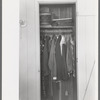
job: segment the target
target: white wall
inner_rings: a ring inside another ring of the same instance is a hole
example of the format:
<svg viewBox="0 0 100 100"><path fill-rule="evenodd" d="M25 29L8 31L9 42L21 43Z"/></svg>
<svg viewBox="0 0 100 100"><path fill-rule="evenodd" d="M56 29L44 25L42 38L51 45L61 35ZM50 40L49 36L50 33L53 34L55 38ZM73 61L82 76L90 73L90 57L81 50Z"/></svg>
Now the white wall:
<svg viewBox="0 0 100 100"><path fill-rule="evenodd" d="M96 35L95 30L95 17L93 16L78 16L78 41L77 39L78 45L78 52L77 50L78 54L78 86L79 96L79 100L83 100L84 95L85 93L85 89L86 91L87 86L90 76L92 68L93 68L94 62L97 63L97 61L95 57L95 33ZM90 92L92 100L94 100L95 96L95 78L96 78L95 73L94 73L97 67L96 65L93 70L93 72L91 78L93 81L90 80L89 86L87 87L92 87L90 88L93 90L89 91ZM86 94L88 92L87 90ZM94 93L94 95L91 94ZM90 83L92 82L92 84Z"/></svg>
<svg viewBox="0 0 100 100"><path fill-rule="evenodd" d="M2 7L3 5L2 11L3 11L2 16L3 20L2 18L3 25L2 23L2 100L19 100L19 0L2 0Z"/></svg>
<svg viewBox="0 0 100 100"><path fill-rule="evenodd" d="M77 42L78 50L77 48L78 64L78 94L79 94L78 97L79 100L97 100L97 95L98 95L97 93L98 89L96 85L97 83L97 74L98 76L97 67L98 67L97 64L98 60L97 62L97 48L96 44L98 40L97 37L97 29L98 31L97 24L97 7L98 9L97 5L97 3L98 5L97 0L91 0L93 1L87 0L77 0ZM94 62L95 62L95 64L92 74L91 73L92 70ZM91 74L91 78L90 79L90 74ZM86 91L86 96L85 94ZM88 83L89 81L89 85ZM88 84L88 88L87 86Z"/></svg>

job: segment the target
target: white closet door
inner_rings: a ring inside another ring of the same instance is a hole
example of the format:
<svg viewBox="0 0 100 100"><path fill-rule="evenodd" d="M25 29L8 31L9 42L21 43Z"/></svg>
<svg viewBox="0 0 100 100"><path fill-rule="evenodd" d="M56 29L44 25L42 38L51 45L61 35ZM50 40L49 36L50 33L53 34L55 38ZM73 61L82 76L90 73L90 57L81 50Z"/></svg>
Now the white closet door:
<svg viewBox="0 0 100 100"><path fill-rule="evenodd" d="M26 12L27 5L26 0L20 0L20 38L19 36L20 40L20 44L18 45L20 45L19 50L19 100L28 100L27 97L28 99L27 91L28 93L27 89L28 91L27 86L28 86L27 79L27 71L28 67L27 64L28 66L27 58L28 46L27 42L28 40L27 35L28 37L27 31L27 27L25 26L23 22L25 22L26 24L27 18L26 19L27 14L27 10Z"/></svg>

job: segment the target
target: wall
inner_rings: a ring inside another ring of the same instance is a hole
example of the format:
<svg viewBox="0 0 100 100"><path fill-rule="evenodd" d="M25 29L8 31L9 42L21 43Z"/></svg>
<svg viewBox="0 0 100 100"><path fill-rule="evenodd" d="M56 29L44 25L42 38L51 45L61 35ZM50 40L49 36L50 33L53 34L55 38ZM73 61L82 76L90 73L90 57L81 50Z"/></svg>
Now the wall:
<svg viewBox="0 0 100 100"><path fill-rule="evenodd" d="M98 62L95 55L97 55L97 49L94 47L96 47L97 35L97 7L98 9L97 5L97 1L93 0L92 1L88 0L77 0L77 41L78 45L77 43L78 50L77 48L78 64L78 94L79 94L78 99L81 100L95 100L96 96L97 98L97 93L96 91L98 90L96 86L97 80L96 76L98 75L97 72L97 62ZM92 69L93 67L93 72L92 73ZM95 62L95 66L94 63L94 61ZM94 65L94 69L93 66L93 64ZM91 75L91 79L90 77Z"/></svg>
<svg viewBox="0 0 100 100"><path fill-rule="evenodd" d="M19 100L19 0L2 0L2 100Z"/></svg>

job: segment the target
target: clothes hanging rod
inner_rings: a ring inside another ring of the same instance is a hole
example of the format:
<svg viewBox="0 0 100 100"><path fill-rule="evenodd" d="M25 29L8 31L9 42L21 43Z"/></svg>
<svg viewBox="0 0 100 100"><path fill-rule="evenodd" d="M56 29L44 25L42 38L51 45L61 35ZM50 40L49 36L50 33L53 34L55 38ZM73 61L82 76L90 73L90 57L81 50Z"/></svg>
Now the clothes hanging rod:
<svg viewBox="0 0 100 100"><path fill-rule="evenodd" d="M52 29L64 29L73 28L75 26L40 26L40 28L47 29L45 28Z"/></svg>
<svg viewBox="0 0 100 100"><path fill-rule="evenodd" d="M40 30L41 33L46 34L44 33L51 34L56 34L54 33L59 34L64 33L65 34L69 34L73 32L73 30L71 29L67 30Z"/></svg>

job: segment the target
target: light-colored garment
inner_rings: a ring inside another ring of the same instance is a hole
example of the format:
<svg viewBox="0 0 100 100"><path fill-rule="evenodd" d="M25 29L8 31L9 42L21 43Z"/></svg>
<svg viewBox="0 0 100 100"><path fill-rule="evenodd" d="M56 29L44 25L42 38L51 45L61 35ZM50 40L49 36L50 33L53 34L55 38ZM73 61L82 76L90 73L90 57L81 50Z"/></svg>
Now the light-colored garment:
<svg viewBox="0 0 100 100"><path fill-rule="evenodd" d="M61 51L61 56L62 54L62 45L65 44L66 44L66 39L64 35L61 35L60 47Z"/></svg>
<svg viewBox="0 0 100 100"><path fill-rule="evenodd" d="M51 75L52 77L56 77L56 72L57 74L56 69L57 71L56 66L55 51L55 46L56 38L55 36L52 40L50 52L48 64L49 66L50 71L51 69Z"/></svg>

